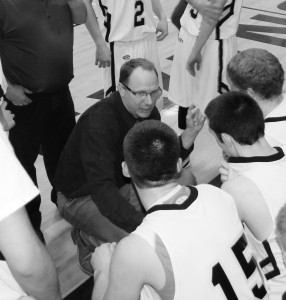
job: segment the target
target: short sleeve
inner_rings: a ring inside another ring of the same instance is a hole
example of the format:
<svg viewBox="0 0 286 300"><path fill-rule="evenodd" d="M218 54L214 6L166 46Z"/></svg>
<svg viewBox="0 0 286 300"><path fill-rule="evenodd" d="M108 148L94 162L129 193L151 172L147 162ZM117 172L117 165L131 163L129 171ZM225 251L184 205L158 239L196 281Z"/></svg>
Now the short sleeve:
<svg viewBox="0 0 286 300"><path fill-rule="evenodd" d="M5 133L1 126L0 131L0 189L1 193L0 198L0 221L20 208L37 196L40 193L16 157Z"/></svg>

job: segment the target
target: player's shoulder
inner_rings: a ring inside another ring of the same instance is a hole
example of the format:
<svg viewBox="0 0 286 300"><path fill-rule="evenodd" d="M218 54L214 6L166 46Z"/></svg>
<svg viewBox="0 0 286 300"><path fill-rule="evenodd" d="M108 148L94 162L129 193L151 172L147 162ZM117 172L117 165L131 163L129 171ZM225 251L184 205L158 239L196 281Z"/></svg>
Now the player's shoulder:
<svg viewBox="0 0 286 300"><path fill-rule="evenodd" d="M152 262L156 261L156 254L154 250L150 246L143 238L136 234L130 234L129 236L121 240L118 244L115 250L114 255L114 260L117 264L121 266L136 276L138 275L141 279L145 278L146 281L150 275L154 266Z"/></svg>
<svg viewBox="0 0 286 300"><path fill-rule="evenodd" d="M199 195L209 194L213 194L211 195L215 196L219 195L217 196L229 197L229 195L222 189L213 185L209 184L200 184L196 186L196 187L198 191Z"/></svg>
<svg viewBox="0 0 286 300"><path fill-rule="evenodd" d="M235 207L235 202L233 198L229 193L224 190L209 184L200 184L196 186L196 187L198 191L198 199L199 203L209 209L217 209L218 207L231 210Z"/></svg>
<svg viewBox="0 0 286 300"><path fill-rule="evenodd" d="M221 187L222 190L228 192L226 193L233 192L240 192L249 188L253 187L254 183L249 179L245 176L241 174L241 175L236 176L231 179L224 182Z"/></svg>
<svg viewBox="0 0 286 300"><path fill-rule="evenodd" d="M138 259L143 259L146 252L143 250L149 245L138 235L134 234L130 234L130 235L121 240L118 244L116 248L116 255L129 262L127 263L132 265L132 261L138 262Z"/></svg>

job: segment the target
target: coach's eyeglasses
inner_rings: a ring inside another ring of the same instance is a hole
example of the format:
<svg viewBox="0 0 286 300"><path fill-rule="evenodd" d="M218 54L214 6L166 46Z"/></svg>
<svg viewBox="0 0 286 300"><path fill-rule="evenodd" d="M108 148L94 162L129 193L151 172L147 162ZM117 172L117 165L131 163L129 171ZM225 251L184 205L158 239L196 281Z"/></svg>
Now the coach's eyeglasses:
<svg viewBox="0 0 286 300"><path fill-rule="evenodd" d="M122 85L130 92L139 99L141 100L145 99L149 94L152 100L157 100L162 94L162 89L159 87L155 90L149 93L146 91L134 91L132 90L127 86L123 83L121 82Z"/></svg>

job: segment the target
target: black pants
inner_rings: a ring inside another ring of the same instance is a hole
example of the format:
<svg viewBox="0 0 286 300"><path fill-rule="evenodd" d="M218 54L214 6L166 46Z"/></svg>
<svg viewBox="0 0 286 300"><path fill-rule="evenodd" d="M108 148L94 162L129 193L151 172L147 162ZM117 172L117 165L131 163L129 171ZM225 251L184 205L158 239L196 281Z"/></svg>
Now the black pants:
<svg viewBox="0 0 286 300"><path fill-rule="evenodd" d="M17 157L35 184L37 184L36 171L34 164L41 148L47 175L52 186L59 157L68 138L75 124L75 117L74 106L68 86L65 89L53 94L36 94L27 95L32 99L32 103L25 106L15 106L7 99L7 107L15 116L16 126L10 130L9 137L11 143L14 148ZM32 224L39 236L41 235L40 229L41 221L40 204L41 200L39 196L25 206ZM52 193L53 202L56 202L56 194Z"/></svg>
<svg viewBox="0 0 286 300"><path fill-rule="evenodd" d="M184 12L187 5L187 2L184 0L179 0L179 2L175 8L172 14L171 19L173 24L174 24L179 30L181 26L180 23L180 19L182 16Z"/></svg>

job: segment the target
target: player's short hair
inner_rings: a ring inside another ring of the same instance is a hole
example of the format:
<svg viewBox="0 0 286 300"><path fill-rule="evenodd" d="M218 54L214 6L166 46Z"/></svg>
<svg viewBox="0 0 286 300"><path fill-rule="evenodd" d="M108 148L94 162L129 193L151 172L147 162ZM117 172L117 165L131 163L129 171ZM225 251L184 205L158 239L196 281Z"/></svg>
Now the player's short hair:
<svg viewBox="0 0 286 300"><path fill-rule="evenodd" d="M286 251L286 203L280 210L276 218L276 233L279 243L284 251Z"/></svg>
<svg viewBox="0 0 286 300"><path fill-rule="evenodd" d="M227 75L233 84L240 90L246 92L247 88L252 88L255 93L263 99L267 100L281 95L284 81L284 70L278 59L272 54L265 49L251 48L238 53L229 61L227 68Z"/></svg>
<svg viewBox="0 0 286 300"><path fill-rule="evenodd" d="M228 134L238 143L242 145L253 145L259 138L264 136L264 120L262 112L257 103L247 94L239 92L228 92L217 97L211 101L205 109L205 113L207 117L209 126L215 133L219 140L222 142L221 134L224 133Z"/></svg>
<svg viewBox="0 0 286 300"><path fill-rule="evenodd" d="M149 187L162 186L171 181L177 179L181 175L177 171L177 166L180 150L179 140L177 134L169 126L162 122L153 120L147 120L135 125L127 134L124 139L123 148L124 158L127 165L132 180L140 187Z"/></svg>
<svg viewBox="0 0 286 300"><path fill-rule="evenodd" d="M139 67L143 69L151 72L152 72L153 70L158 78L158 73L153 63L146 59L142 58L137 58L135 59L131 59L123 64L120 69L119 82L123 83L124 84L128 84L128 82L129 78L134 70Z"/></svg>

